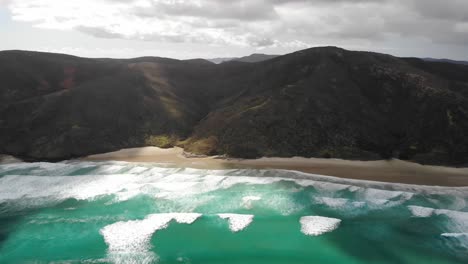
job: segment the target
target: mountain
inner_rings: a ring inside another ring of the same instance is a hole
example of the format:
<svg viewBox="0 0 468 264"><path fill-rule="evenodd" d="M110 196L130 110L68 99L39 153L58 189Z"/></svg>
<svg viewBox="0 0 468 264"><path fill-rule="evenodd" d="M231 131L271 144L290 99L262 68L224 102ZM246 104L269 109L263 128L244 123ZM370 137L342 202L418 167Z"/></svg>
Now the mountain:
<svg viewBox="0 0 468 264"><path fill-rule="evenodd" d="M423 60L433 62L437 62L448 63L457 64L468 65L468 61L461 61L457 60L443 59L427 58L423 58Z"/></svg>
<svg viewBox="0 0 468 264"><path fill-rule="evenodd" d="M164 58L148 57L122 60L114 59L89 59L60 54L19 51L0 51L0 152L28 159L59 160L124 148L151 145L165 147L177 145L197 154L226 154L233 157L289 156L324 157L355 159L375 159L395 157L433 164L468 164L468 66L456 64L431 62L415 58L399 58L384 54L349 51L334 47L323 47L304 50L256 63L244 63L233 61L215 64L202 60L183 61Z"/></svg>
<svg viewBox="0 0 468 264"><path fill-rule="evenodd" d="M218 64L225 62L232 61L244 62L253 63L259 62L271 59L278 57L280 55L276 55L260 54L256 53L248 56L241 57L239 58L234 57L218 58L210 59L208 60L212 62Z"/></svg>
<svg viewBox="0 0 468 264"><path fill-rule="evenodd" d="M251 55L239 58L236 58L231 61L235 61L252 63L260 62L272 59L277 57L280 55L274 55L262 54L254 53L256 54L251 54Z"/></svg>

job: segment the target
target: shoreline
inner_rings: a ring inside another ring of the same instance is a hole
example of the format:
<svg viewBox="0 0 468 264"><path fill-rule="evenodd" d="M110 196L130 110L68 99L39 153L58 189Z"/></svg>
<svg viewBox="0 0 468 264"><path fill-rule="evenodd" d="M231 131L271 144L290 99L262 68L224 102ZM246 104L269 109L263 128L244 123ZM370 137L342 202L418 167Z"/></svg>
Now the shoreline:
<svg viewBox="0 0 468 264"><path fill-rule="evenodd" d="M78 159L82 161L115 161L138 162L149 162L199 169L278 169L298 171L308 173L347 179L362 180L379 182L448 187L461 187L468 186L468 168L455 168L420 164L399 160L358 161L334 159L306 158L301 157L283 158L235 159L227 159L223 157L194 157L184 152L182 148L176 148L163 149L155 147L143 147L139 148L125 149L113 152L93 155Z"/></svg>

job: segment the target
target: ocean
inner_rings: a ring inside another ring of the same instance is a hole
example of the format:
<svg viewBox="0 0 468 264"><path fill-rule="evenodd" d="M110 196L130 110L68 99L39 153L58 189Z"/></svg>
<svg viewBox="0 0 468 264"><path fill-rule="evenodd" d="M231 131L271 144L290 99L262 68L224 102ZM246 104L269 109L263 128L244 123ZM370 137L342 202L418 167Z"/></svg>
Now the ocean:
<svg viewBox="0 0 468 264"><path fill-rule="evenodd" d="M237 263L250 264L305 263L468 263L468 188L434 187L357 181L284 170L261 170L247 169L207 170L171 167L166 165L146 163L68 161L59 163L17 163L0 165L0 263Z"/></svg>

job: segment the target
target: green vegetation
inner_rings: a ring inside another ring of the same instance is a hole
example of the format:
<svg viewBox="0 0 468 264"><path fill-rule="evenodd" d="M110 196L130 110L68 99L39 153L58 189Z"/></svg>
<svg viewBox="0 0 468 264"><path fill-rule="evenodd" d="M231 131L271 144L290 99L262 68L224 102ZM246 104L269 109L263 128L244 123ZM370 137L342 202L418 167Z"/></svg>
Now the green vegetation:
<svg viewBox="0 0 468 264"><path fill-rule="evenodd" d="M182 146L187 151L204 155L225 154L235 157L252 158L263 156L293 156L359 159L400 158L425 163L461 165L468 163L468 66L394 57L383 54L349 51L333 47L324 47L305 50L257 63L230 62L217 65L201 60L182 61L151 57L123 60L81 58L58 54L17 51L0 51L0 117L0 152L30 159L58 160L121 149L148 145L162 147ZM73 87L63 88L67 70L73 68Z"/></svg>
<svg viewBox="0 0 468 264"><path fill-rule="evenodd" d="M153 146L163 148L168 148L173 147L177 144L178 140L178 138L172 135L150 135L152 136L147 136L145 140L145 145L148 146Z"/></svg>
<svg viewBox="0 0 468 264"><path fill-rule="evenodd" d="M199 155L214 155L218 154L217 148L218 144L218 140L215 136L211 136L207 138L197 139L190 139L185 142L181 144L185 149L186 151Z"/></svg>

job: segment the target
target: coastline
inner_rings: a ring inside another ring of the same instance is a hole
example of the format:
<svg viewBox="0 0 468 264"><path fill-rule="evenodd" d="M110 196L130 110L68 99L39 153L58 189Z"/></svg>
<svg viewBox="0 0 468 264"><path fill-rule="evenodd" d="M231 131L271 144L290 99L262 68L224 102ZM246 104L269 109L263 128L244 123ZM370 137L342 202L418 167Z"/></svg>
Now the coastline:
<svg viewBox="0 0 468 264"><path fill-rule="evenodd" d="M182 148L176 148L163 149L155 147L144 147L121 150L102 154L93 155L79 159L83 161L115 161L138 162L151 162L165 164L177 167L186 167L200 169L232 169L239 168L262 169L279 169L299 171L308 173L349 179L393 183L434 186L455 187L468 186L468 168L456 168L424 165L400 160L356 161L346 160L295 157L289 158L264 158L248 160L244 159L229 159L222 157L198 157L185 153Z"/></svg>

